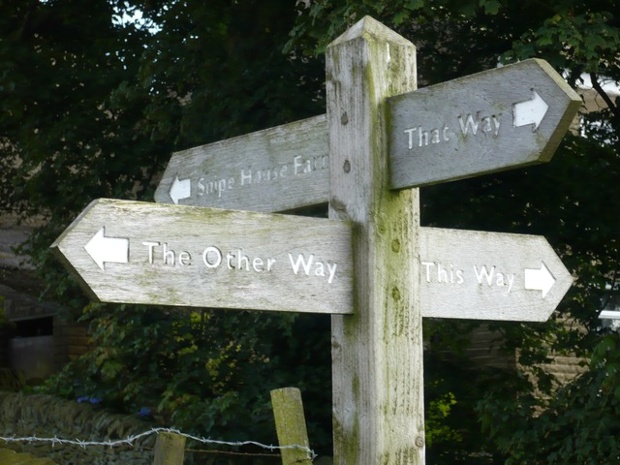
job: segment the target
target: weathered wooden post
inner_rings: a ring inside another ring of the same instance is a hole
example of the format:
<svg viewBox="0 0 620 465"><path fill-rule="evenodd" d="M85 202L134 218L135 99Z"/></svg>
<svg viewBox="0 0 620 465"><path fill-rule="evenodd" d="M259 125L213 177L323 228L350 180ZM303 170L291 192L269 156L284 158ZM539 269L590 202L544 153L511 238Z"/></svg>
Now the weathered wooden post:
<svg viewBox="0 0 620 465"><path fill-rule="evenodd" d="M158 435L156 442L155 449L154 465L183 465L184 459L184 453L186 438L179 434L168 432L163 432Z"/></svg>
<svg viewBox="0 0 620 465"><path fill-rule="evenodd" d="M312 459L309 454L309 443L306 426L301 393L298 388L289 387L270 391L279 445L286 448L281 449L282 461L282 465L312 465ZM293 446L289 448L285 447Z"/></svg>
<svg viewBox="0 0 620 465"><path fill-rule="evenodd" d="M416 89L416 66L414 45L370 17L366 17L329 45L326 54L327 80L327 108L330 154L330 188L329 217L353 221L354 291L354 315L332 316L334 455L334 463L344 465L408 464L419 465L424 464L422 316L418 296L419 267L416 248L419 234L418 189L390 191L388 171L387 97Z"/></svg>

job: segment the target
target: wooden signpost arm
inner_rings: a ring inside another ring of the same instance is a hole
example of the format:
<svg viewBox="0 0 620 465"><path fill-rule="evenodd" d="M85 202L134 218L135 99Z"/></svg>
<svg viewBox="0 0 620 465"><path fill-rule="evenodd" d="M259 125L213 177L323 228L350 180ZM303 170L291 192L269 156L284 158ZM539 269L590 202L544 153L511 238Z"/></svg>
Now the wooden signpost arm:
<svg viewBox="0 0 620 465"><path fill-rule="evenodd" d="M327 78L327 111L330 152L330 217L351 220L354 225L353 247L354 265L354 315L332 316L334 463L342 465L382 464L387 465L403 464L420 465L424 463L422 318L419 303L417 246L419 231L418 189L395 192L389 189L387 146L386 97L413 90L416 86L415 47L411 43L371 18L367 16L329 45L326 56Z"/></svg>

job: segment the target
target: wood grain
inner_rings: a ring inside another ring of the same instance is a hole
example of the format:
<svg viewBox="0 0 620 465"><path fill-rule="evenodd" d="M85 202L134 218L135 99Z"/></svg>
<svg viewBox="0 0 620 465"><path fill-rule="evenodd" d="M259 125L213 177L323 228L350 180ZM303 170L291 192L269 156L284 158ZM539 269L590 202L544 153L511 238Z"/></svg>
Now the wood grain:
<svg viewBox="0 0 620 465"><path fill-rule="evenodd" d="M471 177L550 161L582 103L581 98L546 61L538 59L531 59L522 62L449 81L390 98L390 143L391 187L395 189L421 186ZM540 124L521 124L515 120L515 112L523 113L525 120L530 117L528 110L516 110L515 104L534 101L534 91L548 107Z"/></svg>
<svg viewBox="0 0 620 465"><path fill-rule="evenodd" d="M326 313L350 313L352 309L351 230L347 222L315 218L130 201L102 199L91 203L51 247L75 274L92 297L99 301L199 307ZM103 227L105 238L129 239L128 263L104 261L102 269L84 247Z"/></svg>
<svg viewBox="0 0 620 465"><path fill-rule="evenodd" d="M268 212L288 211L327 203L329 188L328 140L325 114L303 120L174 153L171 158L155 194L155 202ZM171 195L171 189L176 179L191 183L188 197L175 201Z"/></svg>
<svg viewBox="0 0 620 465"><path fill-rule="evenodd" d="M353 247L354 254L355 310L353 315L332 316L334 463L341 465L390 465L403 464L416 465L424 463L424 441L422 316L419 308L416 252L419 224L418 190L390 191L388 182L386 97L414 89L416 84L415 48L411 43L371 18L366 17L329 45L326 53L327 71L327 110L330 139L330 218L351 220L354 224Z"/></svg>
<svg viewBox="0 0 620 465"><path fill-rule="evenodd" d="M573 278L543 236L434 228L421 228L420 243L420 257L421 263L420 284L421 300L424 317L505 321L546 321L557 306L572 284ZM547 293L539 289L527 289L525 278L526 271L535 272L544 264L555 281Z"/></svg>

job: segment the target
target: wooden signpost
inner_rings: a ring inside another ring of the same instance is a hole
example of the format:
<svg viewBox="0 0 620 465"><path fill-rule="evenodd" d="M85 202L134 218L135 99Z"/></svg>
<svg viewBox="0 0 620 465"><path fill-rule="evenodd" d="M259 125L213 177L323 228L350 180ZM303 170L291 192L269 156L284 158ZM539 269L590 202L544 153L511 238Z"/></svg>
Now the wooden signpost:
<svg viewBox="0 0 620 465"><path fill-rule="evenodd" d="M577 109L579 98L543 60L532 60L416 91L415 47L409 41L367 16L330 44L326 52L327 114L173 154L156 194L158 204L101 199L90 205L52 246L92 296L101 301L266 310L330 313L332 317L334 463L345 465L423 465L425 447L424 430L422 317L533 321L545 321L569 288L573 279L543 237L419 227L418 186L462 178L550 160ZM271 212L290 210L329 202L329 220L205 207L218 207Z"/></svg>
<svg viewBox="0 0 620 465"><path fill-rule="evenodd" d="M581 99L548 63L538 58L491 70L388 98L387 103L390 115L388 155L391 167L391 187L397 189L416 187L455 180L550 161L580 106ZM155 194L156 202L273 212L291 210L327 203L329 199L329 153L326 115L316 117L189 149L173 154Z"/></svg>
<svg viewBox="0 0 620 465"><path fill-rule="evenodd" d="M402 464L424 464L423 349L418 260L419 224L418 190L414 189L395 191L389 189L386 97L416 89L415 48L413 44L371 18L366 17L333 42L326 49L327 108L330 154L330 190L329 218L348 219L356 225L353 236L355 314L346 317L332 316L332 369L334 448L334 463L351 465Z"/></svg>
<svg viewBox="0 0 620 465"><path fill-rule="evenodd" d="M423 317L516 321L546 321L571 286L573 279L544 237L540 236L431 228L421 228L420 243L420 262L421 268L420 289Z"/></svg>
<svg viewBox="0 0 620 465"><path fill-rule="evenodd" d="M273 212L292 210L327 203L329 190L329 157L325 114L316 117L178 152L173 154L155 194L156 202Z"/></svg>
<svg viewBox="0 0 620 465"><path fill-rule="evenodd" d="M531 59L516 64L483 72L400 95L389 99L390 113L390 141L391 187L396 188L415 187L480 175L549 161L570 125L582 102L581 98L547 62L537 59Z"/></svg>
<svg viewBox="0 0 620 465"><path fill-rule="evenodd" d="M349 224L322 219L226 210L105 199L92 202L51 247L78 276L85 290L96 300L107 302L323 313L352 313L352 279Z"/></svg>

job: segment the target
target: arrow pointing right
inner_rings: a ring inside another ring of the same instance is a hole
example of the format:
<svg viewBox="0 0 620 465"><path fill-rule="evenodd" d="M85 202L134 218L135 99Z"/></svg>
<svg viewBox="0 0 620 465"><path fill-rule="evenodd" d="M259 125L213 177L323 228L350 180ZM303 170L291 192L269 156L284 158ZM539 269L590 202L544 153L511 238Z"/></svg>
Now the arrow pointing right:
<svg viewBox="0 0 620 465"><path fill-rule="evenodd" d="M89 241L84 247L87 252L102 270L105 271L104 263L128 263L129 259L129 239L125 238L117 238L105 237L105 227L102 227Z"/></svg>
<svg viewBox="0 0 620 465"><path fill-rule="evenodd" d="M556 280L545 264L542 261L539 269L524 269L524 288L528 290L536 290L542 292L542 297L544 299L554 284L555 284Z"/></svg>
<svg viewBox="0 0 620 465"><path fill-rule="evenodd" d="M518 127L529 125L533 125L533 131L536 131L546 114L549 107L536 91L533 91L533 95L532 99L514 104L513 107L513 126Z"/></svg>
<svg viewBox="0 0 620 465"><path fill-rule="evenodd" d="M191 195L191 179L189 178L181 180L179 179L178 174L174 180L170 189L169 194L175 205L178 205L179 200L188 199Z"/></svg>

